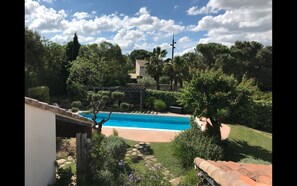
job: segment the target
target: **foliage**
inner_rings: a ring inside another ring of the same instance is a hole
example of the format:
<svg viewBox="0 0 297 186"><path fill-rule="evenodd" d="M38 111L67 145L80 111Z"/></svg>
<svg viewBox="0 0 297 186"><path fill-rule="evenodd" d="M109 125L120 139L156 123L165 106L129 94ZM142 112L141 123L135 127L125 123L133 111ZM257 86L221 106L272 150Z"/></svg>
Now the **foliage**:
<svg viewBox="0 0 297 186"><path fill-rule="evenodd" d="M160 83L163 84L169 84L170 82L170 78L166 76L161 76L160 79Z"/></svg>
<svg viewBox="0 0 297 186"><path fill-rule="evenodd" d="M70 185L72 181L72 177L73 175L70 167L68 168L58 168L57 172L56 185L59 186L63 186Z"/></svg>
<svg viewBox="0 0 297 186"><path fill-rule="evenodd" d="M155 48L154 47L153 52L151 58L150 56L150 61L145 66L146 72L153 77L156 82L156 89L159 90L160 88L159 83L160 77L163 73L163 65L164 61L161 59L166 56L167 52L166 50L161 50L161 48L159 47Z"/></svg>
<svg viewBox="0 0 297 186"><path fill-rule="evenodd" d="M182 176L181 182L177 185L180 186L188 186L199 185L202 181L198 175L197 174L197 170L193 170L189 171L183 178Z"/></svg>
<svg viewBox="0 0 297 186"><path fill-rule="evenodd" d="M211 119L213 126L213 134L219 142L221 140L220 131L220 123L226 121L226 115L231 106L235 104L241 100L243 93L245 89L237 89L237 81L234 77L223 74L222 70L216 70L212 69L210 70L198 70L194 71L192 75L192 79L186 86L182 91L179 101L183 106L189 109L198 117L203 116Z"/></svg>
<svg viewBox="0 0 297 186"><path fill-rule="evenodd" d="M261 130L268 132L272 132L272 102L270 101L251 101L246 104L240 106L235 109L232 110L232 114L230 117L230 122L237 123L256 129Z"/></svg>
<svg viewBox="0 0 297 186"><path fill-rule="evenodd" d="M76 107L72 107L71 110L71 112L78 112L79 110L80 109Z"/></svg>
<svg viewBox="0 0 297 186"><path fill-rule="evenodd" d="M154 90L146 89L145 96L145 103L146 107L153 108L153 102L155 99L159 99L164 101L167 106L176 105L178 105L177 100L178 96L179 98L181 94L180 92L164 91L158 90Z"/></svg>
<svg viewBox="0 0 297 186"><path fill-rule="evenodd" d="M125 155L126 149L126 145L124 141L120 138L116 136L111 136L107 138L101 134L94 134L91 142L90 149L88 155L89 168L87 176L87 181L88 181L87 185L123 185L120 181L120 174L124 171L120 163L119 159Z"/></svg>
<svg viewBox="0 0 297 186"><path fill-rule="evenodd" d="M134 50L127 56L131 59L133 66L137 65L134 63L136 63L136 59L142 59L142 60L150 58L152 54L151 52L141 49L136 49L138 50Z"/></svg>
<svg viewBox="0 0 297 186"><path fill-rule="evenodd" d="M160 186L158 185L166 186L170 186L169 180L163 175L160 169L152 169L152 170L145 167L144 170L135 172L131 172L129 175L125 174L122 174L121 177L123 185L124 186L132 186L136 185L151 186Z"/></svg>
<svg viewBox="0 0 297 186"><path fill-rule="evenodd" d="M165 111L166 109L166 105L164 101L160 100L156 99L158 100L154 100L154 107L156 111L161 112Z"/></svg>
<svg viewBox="0 0 297 186"><path fill-rule="evenodd" d="M112 135L108 137L107 137L105 141L104 142L105 147L106 151L108 152L113 159L119 160L125 157L123 156L125 155L127 146L124 140L121 138L117 136Z"/></svg>
<svg viewBox="0 0 297 186"><path fill-rule="evenodd" d="M40 101L48 103L50 102L49 89L48 87L44 86L37 86L39 87L35 87L28 89L28 96L32 98L36 99Z"/></svg>
<svg viewBox="0 0 297 186"><path fill-rule="evenodd" d="M224 149L220 146L217 143L216 139L212 136L207 135L197 128L193 128L180 133L174 140L174 152L177 157L178 157L181 163L184 167L189 167L193 165L193 161L196 157L200 157L204 159L213 160L220 160L224 158Z"/></svg>
<svg viewBox="0 0 297 186"><path fill-rule="evenodd" d="M76 33L75 32L73 39L73 41L68 42L66 48L66 53L68 61L71 61L76 60L77 56L78 56L80 47L82 45L78 42L78 38Z"/></svg>
<svg viewBox="0 0 297 186"><path fill-rule="evenodd" d="M127 111L129 108L129 104L125 102L124 102L120 104L120 107L121 111Z"/></svg>
<svg viewBox="0 0 297 186"><path fill-rule="evenodd" d="M147 86L156 85L156 83L153 78L149 77L145 77L137 79L137 83L142 85Z"/></svg>
<svg viewBox="0 0 297 186"><path fill-rule="evenodd" d="M74 101L71 103L71 107L81 108L82 104L81 101Z"/></svg>

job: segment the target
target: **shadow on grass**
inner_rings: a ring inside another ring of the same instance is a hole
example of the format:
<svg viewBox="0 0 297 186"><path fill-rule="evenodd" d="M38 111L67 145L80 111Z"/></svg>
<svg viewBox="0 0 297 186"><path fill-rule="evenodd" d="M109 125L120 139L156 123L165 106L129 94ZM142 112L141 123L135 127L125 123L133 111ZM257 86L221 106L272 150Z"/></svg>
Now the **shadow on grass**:
<svg viewBox="0 0 297 186"><path fill-rule="evenodd" d="M265 161L272 162L272 153L263 148L259 146L253 146L249 145L246 141L238 140L227 140L226 143L226 158L224 158L228 161L233 161L237 162L241 160L242 159L249 157L252 157L256 159L260 159Z"/></svg>

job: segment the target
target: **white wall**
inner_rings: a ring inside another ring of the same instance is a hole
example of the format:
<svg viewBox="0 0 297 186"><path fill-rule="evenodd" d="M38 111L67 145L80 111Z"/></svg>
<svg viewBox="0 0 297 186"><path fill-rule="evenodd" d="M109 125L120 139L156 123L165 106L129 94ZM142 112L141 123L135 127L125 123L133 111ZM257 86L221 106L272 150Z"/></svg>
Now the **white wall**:
<svg viewBox="0 0 297 186"><path fill-rule="evenodd" d="M40 109L29 105L25 104L25 186L46 186L55 182L55 169L54 162L56 159L56 133L55 114L49 111Z"/></svg>

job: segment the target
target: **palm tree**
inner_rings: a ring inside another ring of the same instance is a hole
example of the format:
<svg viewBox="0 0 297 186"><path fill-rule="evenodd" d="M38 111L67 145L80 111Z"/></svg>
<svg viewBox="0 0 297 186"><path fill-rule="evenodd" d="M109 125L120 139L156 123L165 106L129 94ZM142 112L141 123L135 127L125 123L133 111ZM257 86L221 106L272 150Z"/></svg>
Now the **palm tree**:
<svg viewBox="0 0 297 186"><path fill-rule="evenodd" d="M150 60L146 65L146 72L153 77L156 82L156 87L158 91L160 88L159 81L161 74L162 76L163 70L163 64L164 62L162 58L166 56L167 52L166 50L161 50L161 48L159 47L155 48L154 47L153 52L151 58L150 56Z"/></svg>

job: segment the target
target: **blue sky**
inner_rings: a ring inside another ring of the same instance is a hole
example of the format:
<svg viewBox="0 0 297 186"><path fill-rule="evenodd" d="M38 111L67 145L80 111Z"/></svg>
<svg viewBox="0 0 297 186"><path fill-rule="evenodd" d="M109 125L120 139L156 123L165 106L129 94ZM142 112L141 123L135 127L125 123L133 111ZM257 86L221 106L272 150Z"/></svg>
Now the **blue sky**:
<svg viewBox="0 0 297 186"><path fill-rule="evenodd" d="M168 51L167 57L171 56L170 44L172 40L172 33L175 33L176 46L175 55L181 55L194 49L197 44L212 42L220 43L230 46L237 40L244 41L257 41L267 45L272 45L272 0L25 0L25 25L30 29L38 31L42 37L61 44L67 43L72 40L74 34L76 31L80 43L85 44L98 43L105 41L120 45L122 50L123 54L128 54L135 49L143 49L151 51L158 46Z"/></svg>

